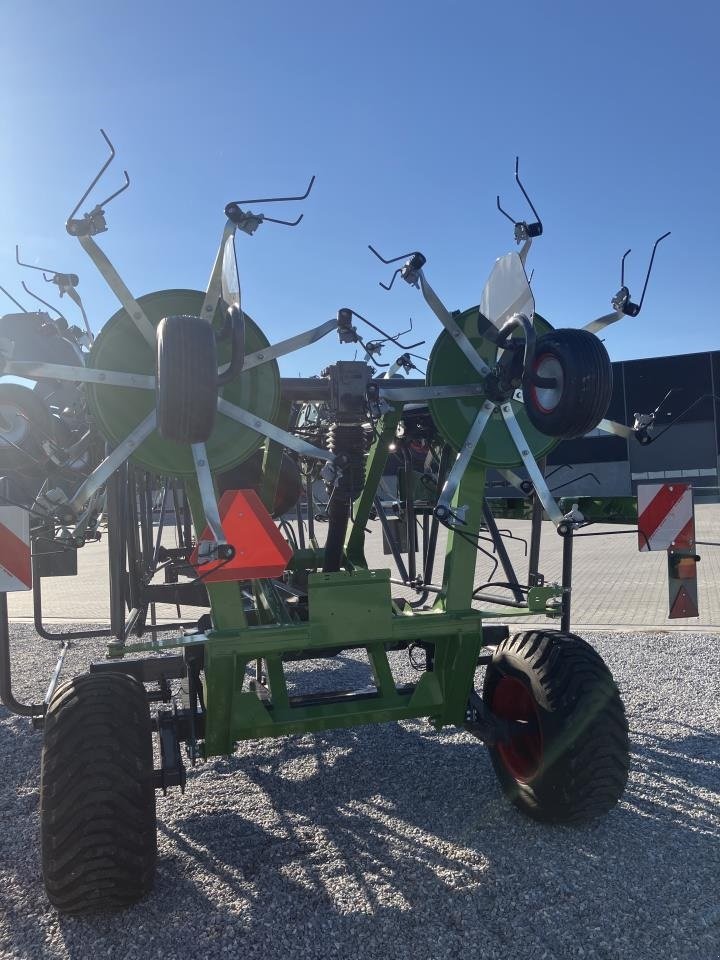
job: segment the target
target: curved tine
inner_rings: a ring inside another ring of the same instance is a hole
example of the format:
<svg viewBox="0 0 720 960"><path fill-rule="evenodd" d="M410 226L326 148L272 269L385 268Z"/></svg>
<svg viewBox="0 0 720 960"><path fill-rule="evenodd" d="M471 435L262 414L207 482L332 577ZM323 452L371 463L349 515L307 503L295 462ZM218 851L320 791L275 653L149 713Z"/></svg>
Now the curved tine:
<svg viewBox="0 0 720 960"><path fill-rule="evenodd" d="M261 203L302 201L308 197L314 184L316 177L312 175L308 186L304 194L296 196L280 197L258 198L235 200L229 202L239 205L244 204Z"/></svg>
<svg viewBox="0 0 720 960"><path fill-rule="evenodd" d="M625 260L631 251L631 248L628 248L622 257L621 262L621 288L625 286L624 279Z"/></svg>
<svg viewBox="0 0 720 960"><path fill-rule="evenodd" d="M55 274L58 271L54 271L50 268L41 267L37 266L24 262L20 260L19 251L19 246L17 243L15 247L16 257L16 261L18 265L40 271L44 273L46 272Z"/></svg>
<svg viewBox="0 0 720 960"><path fill-rule="evenodd" d="M516 182L519 186L535 217L542 231L542 221L536 209L522 183L519 176L519 156L516 156L515 175Z"/></svg>
<svg viewBox="0 0 720 960"><path fill-rule="evenodd" d="M514 226L518 222L509 214L504 210L500 203L500 195L496 195L496 202L497 208Z"/></svg>
<svg viewBox="0 0 720 960"><path fill-rule="evenodd" d="M639 310L642 306L643 302L655 256L656 250L660 242L670 235L671 231L668 231L657 239L653 247L649 264L640 300L638 306Z"/></svg>
<svg viewBox="0 0 720 960"><path fill-rule="evenodd" d="M410 327L405 330L399 332L395 334L395 338L399 338L413 331L413 322L411 316L409 319Z"/></svg>
<svg viewBox="0 0 720 960"><path fill-rule="evenodd" d="M39 296L31 291L27 286L23 280L21 285L22 285L26 292L31 296L46 306L64 320L68 322L66 317L57 308L50 304Z"/></svg>
<svg viewBox="0 0 720 960"><path fill-rule="evenodd" d="M72 211L67 219L69 220L74 219L75 215L90 193L102 176L114 158L116 152L112 143L103 129L101 127L100 132L108 145L110 150L110 155L90 184Z"/></svg>
<svg viewBox="0 0 720 960"><path fill-rule="evenodd" d="M388 291L391 290L397 276L401 272L401 268L397 268L393 274L391 280L389 284L385 284L381 281L379 281L379 285L384 289Z"/></svg>
<svg viewBox="0 0 720 960"><path fill-rule="evenodd" d="M406 346L399 342L399 340L388 334L383 330L355 311L350 309L351 314L369 326L381 335L385 340L393 343L401 349L408 350L420 345L424 343L424 340ZM393 282L395 277L399 271L396 271L393 277Z"/></svg>
<svg viewBox="0 0 720 960"><path fill-rule="evenodd" d="M386 264L408 259L416 255L419 251L414 251L389 259L384 258L370 243L368 247L375 256L382 262Z"/></svg>
<svg viewBox="0 0 720 960"><path fill-rule="evenodd" d="M386 368L391 365L388 363L383 363L378 360L372 350L369 350L367 344L361 339L363 338L358 337L358 343L362 346L366 353L370 355L373 366Z"/></svg>
<svg viewBox="0 0 720 960"><path fill-rule="evenodd" d="M4 287L0 285L0 289L22 312L26 313L28 312L26 308L22 306L19 301L14 298Z"/></svg>
<svg viewBox="0 0 720 960"><path fill-rule="evenodd" d="M129 187L130 183L130 179L127 170L124 170L125 183L117 190L104 200L100 202L97 206L103 208L111 201Z"/></svg>
<svg viewBox="0 0 720 960"><path fill-rule="evenodd" d="M289 221L276 218L269 217L265 215L263 217L264 222L272 222L277 224L286 225L290 227L294 227L298 225L304 217L304 214L300 214L300 215L297 219L293 221Z"/></svg>

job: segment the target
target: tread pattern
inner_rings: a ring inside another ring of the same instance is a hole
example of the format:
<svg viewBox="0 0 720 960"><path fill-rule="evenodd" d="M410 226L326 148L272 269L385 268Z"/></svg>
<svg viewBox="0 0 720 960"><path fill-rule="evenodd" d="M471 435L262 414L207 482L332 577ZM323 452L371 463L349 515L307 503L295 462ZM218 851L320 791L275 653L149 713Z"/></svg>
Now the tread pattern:
<svg viewBox="0 0 720 960"><path fill-rule="evenodd" d="M516 780L505 765L498 751L490 747L491 761L505 793L517 807L536 819L551 822L578 823L602 816L615 806L625 790L629 764L628 724L619 691L607 666L595 649L578 636L557 631L528 631L507 639L499 645L486 672L483 693L485 701L490 705L494 688L501 677L509 675L521 679L529 688L535 701L544 742L543 764L534 777L526 783Z"/></svg>
<svg viewBox="0 0 720 960"><path fill-rule="evenodd" d="M159 433L166 439L185 444L206 442L212 433L215 421L218 393L218 375L214 327L200 317L176 315L162 319L157 329L156 382L156 405Z"/></svg>
<svg viewBox="0 0 720 960"><path fill-rule="evenodd" d="M151 719L144 687L131 676L116 674L85 674L58 687L47 709L41 765L40 815L43 874L47 894L53 906L66 913L78 913L96 909L119 909L140 899L152 889L157 852L156 821Z"/></svg>
<svg viewBox="0 0 720 960"><path fill-rule="evenodd" d="M533 425L544 434L568 439L582 436L594 429L606 414L611 399L613 384L612 366L606 348L600 339L587 330L570 328L555 330L538 338L534 355L550 354L558 359L562 366L564 375L564 386L562 395L556 408L550 412L542 412L532 401L532 386L525 385L527 415Z"/></svg>

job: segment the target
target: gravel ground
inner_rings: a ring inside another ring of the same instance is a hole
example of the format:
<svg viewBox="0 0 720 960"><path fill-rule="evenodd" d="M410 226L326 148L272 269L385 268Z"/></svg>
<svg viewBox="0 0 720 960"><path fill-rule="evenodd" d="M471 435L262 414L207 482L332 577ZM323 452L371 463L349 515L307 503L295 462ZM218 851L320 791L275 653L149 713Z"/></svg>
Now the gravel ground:
<svg viewBox="0 0 720 960"><path fill-rule="evenodd" d="M717 638L698 636L596 634L588 637L605 657L621 687L630 718L633 764L627 792L620 806L600 823L579 829L539 826L516 812L501 797L484 747L462 731L434 732L425 722L415 721L246 744L230 759L215 760L190 771L187 794L158 797L159 864L155 892L125 914L66 920L52 911L43 893L37 844L40 734L0 708L2 840L0 844L0 950L1 958L225 958L430 958L485 957L626 960L714 960L720 956L720 710ZM35 637L30 626L14 625L17 695L38 696L54 664L55 647ZM347 656L320 667L323 686L355 687L365 684L367 671L358 658ZM67 673L79 672L103 648L85 642L68 655ZM398 660L398 672L408 673L404 657Z"/></svg>

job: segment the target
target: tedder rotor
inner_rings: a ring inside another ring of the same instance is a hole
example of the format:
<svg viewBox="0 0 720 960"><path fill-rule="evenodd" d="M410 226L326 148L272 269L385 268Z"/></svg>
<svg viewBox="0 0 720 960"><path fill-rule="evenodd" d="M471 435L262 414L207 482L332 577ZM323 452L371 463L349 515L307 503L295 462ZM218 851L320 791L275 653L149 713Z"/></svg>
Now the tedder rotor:
<svg viewBox="0 0 720 960"><path fill-rule="evenodd" d="M4 373L37 382L36 407L51 387L70 396L77 421L58 452L68 402L17 417L32 435L26 443L6 430L16 465L40 458L40 467L15 473L12 495L28 509L33 536L71 551L96 536L100 517L108 520L111 598L108 658L68 682L59 682L60 663L43 705L21 705L11 692L6 598L0 614L0 695L9 708L32 716L44 729L41 796L42 864L48 898L62 912L127 905L148 893L156 861L155 790L186 786L185 762L231 754L237 741L411 718L464 727L487 744L502 790L519 809L542 822L578 822L605 814L621 797L629 769L627 724L618 689L598 653L569 629L572 534L586 520L577 506L557 503L543 474L543 460L559 441L603 426L612 388L611 362L595 331L626 313L630 295L587 329L554 330L537 312L524 267L531 244L542 232L541 219L513 221L520 249L497 260L477 306L451 313L427 281L425 256L416 251L399 258L395 276L417 288L441 325L424 377L393 375L416 370L409 345L371 325L383 339L363 341L357 325L365 319L348 308L311 330L274 343L242 309L235 248L236 233L252 234L265 221L293 226L299 223L250 212L247 205L306 199L302 196L231 202L206 291L171 289L134 297L94 238L106 229L105 200L79 218L78 211L115 154L111 156L66 223L122 304L96 336L65 350L61 361L3 333ZM502 471L556 527L565 544L563 584L546 584L536 569L524 584L512 569L485 493L489 469ZM287 663L335 656L342 651L365 651L375 679L370 689L290 695L286 679ZM277 360L332 333L367 350L364 360L338 360L313 378L281 378ZM504 566L506 601L475 587L476 556L484 536L492 541ZM377 520L383 530L396 569L372 569L366 561L366 530ZM390 461L402 459L397 496L408 561L404 561L384 489ZM397 685L388 654L404 650L424 659L417 682ZM210 607L196 622L158 624L154 603ZM560 628L510 632L504 620L531 615L560 621ZM384 376L378 374L380 348L390 342L404 351ZM172 504L180 539L174 548L162 543L162 524ZM318 542L317 490L325 492L326 538ZM442 527L447 531L444 559L434 574ZM422 571L417 570L418 528L422 533ZM481 690L474 687L478 665L486 668ZM153 766L153 735L159 739L159 767ZM43 570L41 554L35 568L37 590ZM53 443L36 434L39 419Z"/></svg>

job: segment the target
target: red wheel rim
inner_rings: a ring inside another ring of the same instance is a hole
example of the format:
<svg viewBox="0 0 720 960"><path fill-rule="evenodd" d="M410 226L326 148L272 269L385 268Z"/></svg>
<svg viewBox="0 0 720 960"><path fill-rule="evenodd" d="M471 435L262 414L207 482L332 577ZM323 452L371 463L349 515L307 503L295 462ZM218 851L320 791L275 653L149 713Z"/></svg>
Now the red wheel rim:
<svg viewBox="0 0 720 960"><path fill-rule="evenodd" d="M531 780L541 767L543 756L543 744L536 704L529 689L518 678L502 676L495 688L492 698L491 710L499 717L506 720L520 721L527 724L526 730L516 733L508 742L498 744L497 750L506 768L517 781L524 782Z"/></svg>
<svg viewBox="0 0 720 960"><path fill-rule="evenodd" d="M557 407L561 400L564 380L562 367L556 357L551 354L546 353L535 357L533 364L533 372L543 377L554 377L558 382L556 388L540 388L534 384L531 385L530 395L533 403L538 410L544 414L552 413Z"/></svg>

